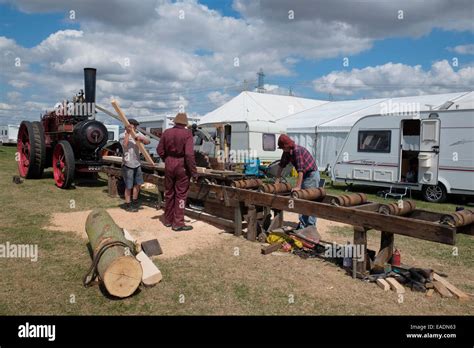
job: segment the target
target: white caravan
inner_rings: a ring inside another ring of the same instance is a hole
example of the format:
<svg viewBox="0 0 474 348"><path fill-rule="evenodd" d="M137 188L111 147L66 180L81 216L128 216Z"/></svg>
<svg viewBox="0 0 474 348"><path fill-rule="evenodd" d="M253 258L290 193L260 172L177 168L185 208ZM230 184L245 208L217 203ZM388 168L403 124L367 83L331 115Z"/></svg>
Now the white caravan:
<svg viewBox="0 0 474 348"><path fill-rule="evenodd" d="M17 139L19 127L18 125L7 125L3 126L0 126L0 142L2 145L5 144L15 144L17 143Z"/></svg>
<svg viewBox="0 0 474 348"><path fill-rule="evenodd" d="M198 125L215 137L217 127L224 127L225 139L230 142L230 146L227 145L229 150L230 160L235 163L243 163L248 157L255 158L259 158L262 164L267 164L280 159L282 154L282 150L278 149L277 142L280 135L286 132L286 127L273 121L239 121L235 122L227 122L212 124L203 124Z"/></svg>
<svg viewBox="0 0 474 348"><path fill-rule="evenodd" d="M467 110L444 110L428 111L410 115L374 115L363 117L355 123L345 141L333 166L331 174L334 181L339 182L388 187L405 188L422 191L424 199L431 202L443 202L448 194L474 195L474 109Z"/></svg>

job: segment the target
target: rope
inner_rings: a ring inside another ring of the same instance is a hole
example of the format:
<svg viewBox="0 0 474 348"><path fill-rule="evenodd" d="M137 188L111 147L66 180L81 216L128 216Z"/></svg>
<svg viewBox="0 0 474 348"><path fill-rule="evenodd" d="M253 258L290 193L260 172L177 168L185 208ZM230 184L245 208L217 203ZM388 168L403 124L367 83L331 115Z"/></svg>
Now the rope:
<svg viewBox="0 0 474 348"><path fill-rule="evenodd" d="M100 277L98 273L97 268L100 259L105 251L111 247L118 246L122 246L131 251L130 246L123 242L119 241L113 241L103 244L93 258L92 263L89 269L83 278L83 283L84 287L88 287L94 285L93 281L96 277Z"/></svg>

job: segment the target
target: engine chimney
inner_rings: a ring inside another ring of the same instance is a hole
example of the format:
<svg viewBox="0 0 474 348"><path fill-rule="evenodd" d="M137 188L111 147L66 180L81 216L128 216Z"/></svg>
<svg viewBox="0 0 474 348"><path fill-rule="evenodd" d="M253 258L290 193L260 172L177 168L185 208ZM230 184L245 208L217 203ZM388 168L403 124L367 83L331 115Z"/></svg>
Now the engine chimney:
<svg viewBox="0 0 474 348"><path fill-rule="evenodd" d="M94 68L84 68L84 87L85 97L86 103L95 103L96 85L96 69Z"/></svg>

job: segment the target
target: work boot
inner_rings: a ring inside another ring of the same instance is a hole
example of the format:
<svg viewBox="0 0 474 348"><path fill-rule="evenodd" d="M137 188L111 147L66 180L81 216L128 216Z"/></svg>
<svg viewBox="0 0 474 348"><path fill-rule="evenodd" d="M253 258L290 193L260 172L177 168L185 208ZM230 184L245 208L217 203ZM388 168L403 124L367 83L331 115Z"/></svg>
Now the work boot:
<svg viewBox="0 0 474 348"><path fill-rule="evenodd" d="M189 226L184 225L186 226L176 227L177 228L173 227L172 229L177 232L182 231L188 231L193 229L193 227L188 225Z"/></svg>
<svg viewBox="0 0 474 348"><path fill-rule="evenodd" d="M166 227L170 227L173 225L170 223L164 223L164 226Z"/></svg>
<svg viewBox="0 0 474 348"><path fill-rule="evenodd" d="M132 202L128 202L130 203L125 203L125 210L128 212L135 212L134 207Z"/></svg>
<svg viewBox="0 0 474 348"><path fill-rule="evenodd" d="M139 209L141 205L140 201L137 199L138 200L134 200L132 201L132 205L135 213L136 212L139 210Z"/></svg>

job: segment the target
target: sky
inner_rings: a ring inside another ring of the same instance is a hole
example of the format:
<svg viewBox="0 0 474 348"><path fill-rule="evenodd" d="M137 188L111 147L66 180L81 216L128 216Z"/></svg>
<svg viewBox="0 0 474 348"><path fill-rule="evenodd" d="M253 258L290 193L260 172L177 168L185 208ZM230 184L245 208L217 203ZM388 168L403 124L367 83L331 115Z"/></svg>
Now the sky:
<svg viewBox="0 0 474 348"><path fill-rule="evenodd" d="M174 114L182 109L191 114L204 115L237 95L243 90L254 90L257 83L257 71L263 69L266 93L283 94L323 100L339 100L459 92L474 90L474 1L468 0L188 0L181 1L161 0L128 1L124 0L15 0L0 0L0 124L18 124L22 119L37 120L44 111L53 108L56 103L73 97L83 86L83 67L97 67L97 103L110 109L110 100L117 99L127 115L135 117ZM102 118L107 123L114 123L112 119Z"/></svg>

